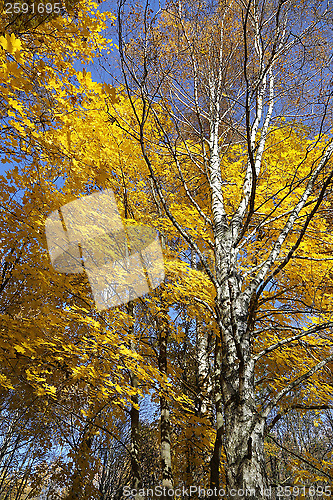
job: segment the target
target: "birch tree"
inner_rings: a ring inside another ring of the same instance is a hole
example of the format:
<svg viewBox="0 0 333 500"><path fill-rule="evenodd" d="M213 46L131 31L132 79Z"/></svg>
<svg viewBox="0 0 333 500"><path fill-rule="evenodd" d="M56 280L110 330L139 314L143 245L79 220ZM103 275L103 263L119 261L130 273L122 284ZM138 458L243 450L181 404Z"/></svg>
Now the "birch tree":
<svg viewBox="0 0 333 500"><path fill-rule="evenodd" d="M332 359L331 310L324 278L329 280L332 242L327 221L331 206L332 163L330 65L330 7L324 2L319 7L289 0L196 2L167 2L155 12L147 3L139 10L120 0L117 13L118 41L124 89L132 106L133 120L123 120L115 107L112 113L116 124L138 143L152 183L152 189L165 218L200 262L203 276L209 279L216 295L213 306L194 295L193 299L204 305L217 329L215 337L214 392L216 436L210 468L210 486L218 492L222 448L226 457L225 471L228 490L237 489L236 498L245 498L244 488L255 492L255 498L262 499L268 483L264 459L264 441L273 412L291 400L296 390L300 389L303 409L311 406L310 401L316 399L319 407L323 399L319 393L308 398L310 386L318 388L325 378L325 368ZM169 172L172 168L187 209L181 218L177 212L175 194L155 162L161 157ZM200 237L190 230L190 215L202 230ZM312 276L313 265L324 276L321 284ZM294 366L279 363L281 356L290 356Z"/></svg>

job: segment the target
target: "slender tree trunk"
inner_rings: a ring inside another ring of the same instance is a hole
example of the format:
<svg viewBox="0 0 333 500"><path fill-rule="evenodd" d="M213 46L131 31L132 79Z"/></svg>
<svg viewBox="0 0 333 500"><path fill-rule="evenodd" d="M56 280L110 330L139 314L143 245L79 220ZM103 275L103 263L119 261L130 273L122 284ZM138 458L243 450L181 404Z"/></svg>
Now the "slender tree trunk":
<svg viewBox="0 0 333 500"><path fill-rule="evenodd" d="M172 461L171 454L171 441L170 418L169 404L165 392L161 391L160 400L160 434L161 440L160 457L163 493L161 497L162 500L173 498L164 493L164 488L167 490L173 487ZM167 348L169 329L167 318L168 314L167 308L163 308L157 316L157 329L159 337L159 355L158 362L159 370L162 376L167 376ZM162 212L159 200L152 179L151 178L151 183L152 192L158 211L160 217ZM160 233L161 239L161 246L164 251L166 247L165 242L165 236L163 228Z"/></svg>
<svg viewBox="0 0 333 500"><path fill-rule="evenodd" d="M133 395L131 399L132 399L132 404L130 412L131 424L131 461L132 483L132 487L137 490L142 489L142 482L141 467L139 457L139 438L139 410L136 406L139 404L139 399L137 395ZM138 380L136 376L131 372L131 384L134 389L138 389ZM135 498L138 499L142 498L138 493Z"/></svg>
<svg viewBox="0 0 333 500"><path fill-rule="evenodd" d="M210 341L207 328L198 318L196 321L196 350L198 373L198 416L206 420L202 431L204 434L208 426L214 427L215 421L213 397L214 394L213 389L212 374L210 369L209 348ZM205 472L210 469L213 464L211 461L211 450L206 446L203 450L202 461L202 467ZM217 408L215 404L215 408L217 412Z"/></svg>
<svg viewBox="0 0 333 500"><path fill-rule="evenodd" d="M213 455L212 456L210 462L210 487L214 492L212 497L214 500L219 498L218 492L220 485L219 476L220 462L222 449L223 429L223 411L221 387L220 381L221 375L221 346L218 339L216 339L214 362L214 396L215 404L216 426L216 431Z"/></svg>
<svg viewBox="0 0 333 500"><path fill-rule="evenodd" d="M211 418L212 416L209 406L212 394L212 383L210 373L208 347L209 349L209 341L207 328L205 328L201 320L197 318L195 323L196 333L196 357L198 373L198 391L199 415L203 417L207 416L209 411ZM192 248L191 253L191 266L194 270L198 268L196 261L195 254Z"/></svg>
<svg viewBox="0 0 333 500"><path fill-rule="evenodd" d="M203 327L197 319L196 324L197 350L196 350L198 370L198 378L199 392L198 396L199 400L199 412L201 417L211 416L209 404L211 400L212 392L212 388L209 365L208 344L208 334L207 329Z"/></svg>
<svg viewBox="0 0 333 500"><path fill-rule="evenodd" d="M161 440L161 466L162 480L163 494L161 497L163 500L172 498L172 496L167 494L167 490L173 488L172 462L171 455L171 439L169 406L166 391L161 389L160 404L160 409L161 413L160 418ZM162 376L167 376L167 347L169 328L167 318L167 311L163 309L161 310L157 317L159 336L159 357L158 362L160 371Z"/></svg>
<svg viewBox="0 0 333 500"><path fill-rule="evenodd" d="M142 480L141 467L139 457L140 442L139 431L139 425L140 421L139 416L139 410L138 406L139 402L138 394L136 393L131 398L132 403L130 412L131 430L131 446L130 444L131 462L132 488L138 491L135 497L137 499L143 498L139 495L138 490L142 488ZM130 378L132 387L136 390L138 389L138 379L134 372L130 372ZM135 345L132 339L134 331L134 326L132 325L129 329L129 333L131 338L130 345L130 350L135 351ZM132 318L134 315L134 305L133 301L130 301L127 306L127 312Z"/></svg>

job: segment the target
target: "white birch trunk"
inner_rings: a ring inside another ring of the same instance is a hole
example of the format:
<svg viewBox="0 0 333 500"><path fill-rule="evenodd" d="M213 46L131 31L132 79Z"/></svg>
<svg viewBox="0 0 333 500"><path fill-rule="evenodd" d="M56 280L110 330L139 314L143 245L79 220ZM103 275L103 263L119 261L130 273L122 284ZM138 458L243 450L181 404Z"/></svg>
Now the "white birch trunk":
<svg viewBox="0 0 333 500"><path fill-rule="evenodd" d="M197 356L198 374L199 392L199 412L201 416L206 416L209 411L209 404L212 390L210 376L209 366L208 343L208 332L206 328L202 328L198 320L196 324L197 342L197 348L196 352Z"/></svg>

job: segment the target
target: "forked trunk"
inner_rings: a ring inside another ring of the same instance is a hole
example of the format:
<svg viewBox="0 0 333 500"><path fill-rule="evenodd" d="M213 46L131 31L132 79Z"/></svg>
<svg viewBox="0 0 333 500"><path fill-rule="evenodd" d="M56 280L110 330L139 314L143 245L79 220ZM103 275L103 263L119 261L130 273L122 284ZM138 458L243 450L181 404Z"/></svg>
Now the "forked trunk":
<svg viewBox="0 0 333 500"><path fill-rule="evenodd" d="M217 297L217 308L220 328L221 342L218 346L222 360L219 378L215 373L215 391L222 394L223 427L222 436L223 450L226 456L226 463L225 470L226 480L227 498L237 499L254 498L258 500L266 498L267 486L264 458L264 432L265 420L258 412L255 400L254 369L255 365L253 359L251 329L248 324L249 304L249 296L240 290L237 275L229 271L224 281L225 285L220 288ZM211 486L219 486L218 462L211 470ZM217 417L216 442L212 461L217 458L217 447L220 443L221 424ZM220 416L219 406L216 405L216 417ZM219 360L219 353L215 358ZM219 497L218 493L215 498Z"/></svg>

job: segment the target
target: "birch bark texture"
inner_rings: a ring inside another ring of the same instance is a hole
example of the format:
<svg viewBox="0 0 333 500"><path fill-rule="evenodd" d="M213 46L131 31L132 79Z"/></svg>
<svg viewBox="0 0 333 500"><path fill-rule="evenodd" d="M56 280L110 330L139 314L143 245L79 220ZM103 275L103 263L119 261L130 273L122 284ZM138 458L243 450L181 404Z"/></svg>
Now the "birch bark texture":
<svg viewBox="0 0 333 500"><path fill-rule="evenodd" d="M135 14L140 21L135 22L127 1L119 0L117 16L118 40L124 88L132 105L134 121L125 123L118 117L116 124L140 144L159 207L200 262L202 271L213 284L216 294L214 308L200 300L219 329L215 339L215 362L213 375L216 435L210 466L210 486L220 488L222 451L225 456L224 466L227 489L238 491L229 498L246 498L246 490L255 490L255 499L265 498L264 489L269 486L265 468L264 441L271 415L294 390L319 373L332 360L330 307L323 312L315 299L301 310L318 318L317 324L305 329L300 319L300 303L296 308L295 300L301 289L300 283L291 294L287 276L294 259L313 259L303 245L316 218L326 214L333 176L331 127L331 93L327 76L331 64L329 23L332 15L329 4L317 7L290 0L226 0L213 3L168 1L155 11L146 4ZM312 364L294 372L291 380L273 387L266 381L265 400L257 400L257 390L262 364L275 352L284 348L298 348L301 338L318 334L326 336L326 347ZM168 167L173 168L187 203L207 229L207 245L214 256L213 267L199 241L179 219L170 201L170 189L156 169L154 154L164 155ZM276 152L291 136L299 142L291 177L277 184L275 193L270 179L266 199L263 193L267 171L272 171L268 154L272 147ZM273 320L271 314L281 314L280 304L288 304L289 324ZM226 160L240 166L233 184L225 171ZM266 333L273 330L276 339L268 345L264 342ZM201 183L194 188L191 179L196 174ZM200 186L205 185L209 193L208 203Z"/></svg>

